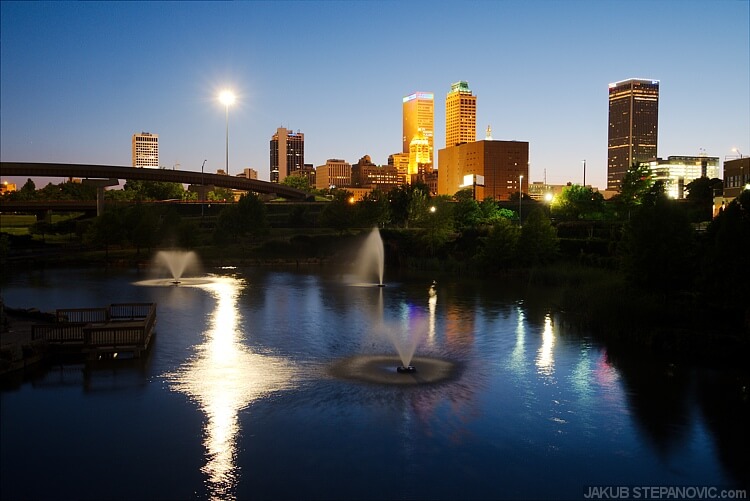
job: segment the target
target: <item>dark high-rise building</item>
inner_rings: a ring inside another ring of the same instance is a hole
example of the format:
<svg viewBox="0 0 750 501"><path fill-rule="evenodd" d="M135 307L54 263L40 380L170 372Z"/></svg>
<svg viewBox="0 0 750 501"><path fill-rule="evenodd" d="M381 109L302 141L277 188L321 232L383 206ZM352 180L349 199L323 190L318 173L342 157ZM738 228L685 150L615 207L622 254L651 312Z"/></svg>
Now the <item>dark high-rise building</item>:
<svg viewBox="0 0 750 501"><path fill-rule="evenodd" d="M270 181L280 183L289 175L296 171L300 171L304 169L304 134L300 132L295 133L285 128L278 128L276 133L272 137L270 144Z"/></svg>
<svg viewBox="0 0 750 501"><path fill-rule="evenodd" d="M659 80L630 79L609 84L609 114L607 190L619 190L623 179L629 167L636 163L644 162L657 157Z"/></svg>

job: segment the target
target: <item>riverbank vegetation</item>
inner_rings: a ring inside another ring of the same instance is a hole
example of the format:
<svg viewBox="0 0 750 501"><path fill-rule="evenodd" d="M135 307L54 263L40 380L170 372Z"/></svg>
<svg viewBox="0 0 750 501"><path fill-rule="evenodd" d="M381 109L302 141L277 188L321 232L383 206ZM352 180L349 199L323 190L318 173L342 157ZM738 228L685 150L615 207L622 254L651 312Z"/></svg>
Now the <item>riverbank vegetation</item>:
<svg viewBox="0 0 750 501"><path fill-rule="evenodd" d="M357 202L346 189L315 193L326 202L265 202L253 194L245 194L235 203L166 204L148 202L166 196L184 200L183 194L144 182L126 185L133 196L129 203L113 204L98 218L80 214L31 222L26 215L1 217L0 256L3 261L38 266L42 262L124 264L145 263L158 248L196 249L205 264L341 264L350 259L363 234L380 227L388 267L475 276L500 283L507 277L521 277L528 288L545 288L554 292L554 302L568 321L610 337L626 337L664 350L679 351L701 350L707 345L747 346L750 334L750 191L745 191L713 220L706 206L719 180L700 179L689 184L687 200L670 200L659 183L651 183L642 169L633 167L626 178L621 195L607 201L589 187L572 185L550 204L520 199L516 193L509 201L475 200L470 189L449 196L431 196L424 185L403 186L386 193L375 190ZM30 189L27 183L22 190L25 197L77 193L73 187Z"/></svg>

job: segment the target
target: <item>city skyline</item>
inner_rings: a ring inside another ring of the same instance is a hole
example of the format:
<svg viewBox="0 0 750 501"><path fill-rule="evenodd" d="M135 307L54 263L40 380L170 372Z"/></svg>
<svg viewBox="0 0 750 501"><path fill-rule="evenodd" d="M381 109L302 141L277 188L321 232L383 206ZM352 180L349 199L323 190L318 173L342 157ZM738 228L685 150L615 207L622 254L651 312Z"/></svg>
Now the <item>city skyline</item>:
<svg viewBox="0 0 750 501"><path fill-rule="evenodd" d="M204 3L150 3L146 17L140 3L23 3L3 1L2 8L0 98L2 103L0 155L3 161L130 165L130 138L136 130L158 133L161 165L199 172L205 158L207 172L224 168L225 142L224 108L217 98L221 89L231 88L238 96L229 113L229 163L232 173L251 166L263 181L269 178L268 139L279 126L305 132L305 162L320 166L333 157L352 163L367 154L379 166L402 148L402 98L419 89L443 97L455 82L467 80L478 99L476 121L479 134L490 125L495 139L529 141L530 181L583 182L582 161L587 160L586 183L605 189L607 173L608 84L632 78L652 78L660 81L658 157L705 154L723 159L735 149L750 155L750 52L748 48L748 1L651 3L644 31L629 16L614 16L632 2L481 2L457 11L448 3L309 2L290 5L272 2ZM435 106L434 144L445 145L446 109ZM425 30L415 33L404 14L418 9ZM450 33L454 26L465 27L460 45ZM362 30L362 24L380 27L373 31ZM702 30L687 30L684 26L703 26ZM284 23L267 23L283 17Z"/></svg>

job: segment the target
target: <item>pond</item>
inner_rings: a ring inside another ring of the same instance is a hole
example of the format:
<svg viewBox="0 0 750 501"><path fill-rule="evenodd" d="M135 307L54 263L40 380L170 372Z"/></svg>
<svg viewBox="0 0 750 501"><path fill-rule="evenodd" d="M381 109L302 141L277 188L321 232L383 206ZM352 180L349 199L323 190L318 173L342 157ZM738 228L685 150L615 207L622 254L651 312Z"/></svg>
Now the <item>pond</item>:
<svg viewBox="0 0 750 501"><path fill-rule="evenodd" d="M702 486L724 489L745 487L747 395L729 372L672 365L598 344L591 336L566 330L553 308L508 281L480 281L454 276L386 276L384 288L371 285L341 272L321 267L307 270L207 269L208 279L176 285L148 285L145 271L76 269L17 272L3 278L2 295L8 307L41 309L92 307L121 302L156 302L158 315L156 334L147 356L140 359L58 363L6 381L0 393L0 490L3 498L252 499L476 499L583 498L592 486ZM414 343L414 374L397 374L400 360L395 346L404 340Z"/></svg>

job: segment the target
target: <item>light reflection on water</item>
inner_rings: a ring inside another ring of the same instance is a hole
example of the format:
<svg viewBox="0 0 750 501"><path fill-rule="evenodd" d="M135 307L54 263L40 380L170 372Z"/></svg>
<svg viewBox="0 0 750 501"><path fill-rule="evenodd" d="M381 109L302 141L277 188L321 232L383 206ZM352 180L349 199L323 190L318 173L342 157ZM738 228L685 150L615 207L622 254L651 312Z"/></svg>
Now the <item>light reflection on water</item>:
<svg viewBox="0 0 750 501"><path fill-rule="evenodd" d="M538 351L538 354L536 360L537 370L539 374L546 377L548 381L552 381L552 377L554 373L554 361L553 350L555 342L555 335L553 331L552 321L550 315L546 314L544 321L544 329L542 335L542 343Z"/></svg>
<svg viewBox="0 0 750 501"><path fill-rule="evenodd" d="M239 473L237 465L237 438L240 431L239 412L255 400L271 393L293 387L295 378L292 366L282 358L253 352L241 342L244 335L238 311L238 296L245 283L241 280L224 276L200 287L215 297L216 306L211 316L204 343L196 347L194 356L178 369L165 375L172 389L187 395L197 402L207 419L204 430L204 444L206 452L206 463L201 470L207 475L207 485L209 493L214 499L235 499Z"/></svg>
<svg viewBox="0 0 750 501"><path fill-rule="evenodd" d="M384 289L350 286L322 273L294 273L253 269L230 272L242 278L212 276L209 283L175 287L132 286L140 277L130 274L60 271L31 274L2 287L7 304L42 308L96 306L102 302L153 301L158 303L158 332L148 360L108 367L55 369L2 393L0 490L10 498L102 498L124 475L144 480L120 486L120 498L365 498L580 498L586 485L637 485L695 483L733 486L726 465L744 468L734 457L745 457L745 397L722 377L662 366L570 332L545 301L533 302L497 288L481 289L467 281L441 276L434 296L427 290L432 277L390 284ZM459 377L438 385L411 388L365 384L330 376L323 368L344 357L395 354L392 345L372 327L384 323L406 329L423 324L425 334L415 356L445 358L461 364ZM103 453L101 444L110 440L116 428L124 446ZM119 461L116 470L103 457ZM50 413L53 404L65 412Z"/></svg>

